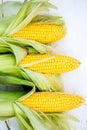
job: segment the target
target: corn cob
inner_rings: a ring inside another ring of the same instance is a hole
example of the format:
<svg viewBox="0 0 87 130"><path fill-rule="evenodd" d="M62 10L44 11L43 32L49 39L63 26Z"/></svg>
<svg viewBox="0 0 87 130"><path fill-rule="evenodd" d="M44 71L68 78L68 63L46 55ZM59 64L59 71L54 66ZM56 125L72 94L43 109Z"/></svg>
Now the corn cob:
<svg viewBox="0 0 87 130"><path fill-rule="evenodd" d="M58 74L70 71L77 68L79 65L80 64L78 60L68 56L53 54L47 54L43 55L28 55L20 62L20 66L24 67L30 70L42 73L53 74Z"/></svg>
<svg viewBox="0 0 87 130"><path fill-rule="evenodd" d="M21 30L14 34L13 33L13 37L16 37L21 38L34 40L44 43L49 43L57 41L61 39L65 36L65 28L62 26L47 24L31 24L29 25L28 25Z"/></svg>
<svg viewBox="0 0 87 130"><path fill-rule="evenodd" d="M33 94L29 97L28 97L20 102L22 103L22 104L27 106L28 107L38 109L44 112L62 112L64 111L73 109L79 107L84 101L82 97L76 95L68 94L61 93L55 92L37 92Z"/></svg>

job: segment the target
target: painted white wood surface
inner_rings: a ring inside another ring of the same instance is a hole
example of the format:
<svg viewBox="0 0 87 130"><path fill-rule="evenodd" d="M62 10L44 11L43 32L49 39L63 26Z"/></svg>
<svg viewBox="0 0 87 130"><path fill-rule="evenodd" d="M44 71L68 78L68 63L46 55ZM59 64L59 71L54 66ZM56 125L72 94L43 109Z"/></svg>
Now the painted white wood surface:
<svg viewBox="0 0 87 130"><path fill-rule="evenodd" d="M55 4L55 5L59 7L57 11L51 10L51 11L53 14L62 15L66 23L67 32L66 37L62 40L58 42L52 44L52 45L54 48L54 52L56 53L60 53L72 56L78 58L81 62L81 63L80 67L76 70L68 73L62 74L62 76L64 84L65 90L66 92L75 93L79 94L87 98L87 0L51 0L51 2ZM74 124L77 129L78 130L87 130L87 106L84 106L77 109L70 111L70 113L74 115L80 119L80 123ZM18 129L15 124L16 124L16 120L15 123L13 120L15 119L13 119L9 122L11 125L12 130L18 130ZM4 122L0 122L0 130L6 130L6 128ZM5 1L7 0L3 0ZM12 0L8 0L10 1ZM20 0L22 1L24 0Z"/></svg>

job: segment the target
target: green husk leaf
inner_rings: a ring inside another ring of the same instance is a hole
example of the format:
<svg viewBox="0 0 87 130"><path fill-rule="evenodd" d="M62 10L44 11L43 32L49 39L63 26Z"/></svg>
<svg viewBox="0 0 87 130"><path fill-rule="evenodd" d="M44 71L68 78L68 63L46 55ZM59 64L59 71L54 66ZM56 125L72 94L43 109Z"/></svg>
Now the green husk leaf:
<svg viewBox="0 0 87 130"><path fill-rule="evenodd" d="M5 117L3 118L7 117L11 117L14 116L14 112L12 104L12 102L6 101L0 101L0 118Z"/></svg>
<svg viewBox="0 0 87 130"><path fill-rule="evenodd" d="M12 91L0 91L0 101L14 101L18 99L24 95L27 93L24 91L14 91L16 92Z"/></svg>
<svg viewBox="0 0 87 130"><path fill-rule="evenodd" d="M20 127L22 124L22 130L24 127L24 130L33 130L30 126L28 122L27 124L27 121L18 113L16 113L16 116L18 120L18 123L20 120Z"/></svg>
<svg viewBox="0 0 87 130"><path fill-rule="evenodd" d="M19 77L22 77L22 75L21 75L19 67L16 66L16 61L14 55L10 54L0 54L0 72L4 72L4 73L8 74Z"/></svg>
<svg viewBox="0 0 87 130"><path fill-rule="evenodd" d="M18 118L17 114L16 117L20 130L27 130L25 127Z"/></svg>
<svg viewBox="0 0 87 130"><path fill-rule="evenodd" d="M23 69L23 67L21 73L24 78L28 80L33 82L37 88L41 91L51 91L49 86L49 82L48 81L43 74L35 73L37 72L30 71L26 69Z"/></svg>
<svg viewBox="0 0 87 130"><path fill-rule="evenodd" d="M59 76L55 75L54 76L49 74L50 75L47 75L35 72L22 68L21 69L21 73L24 78L28 80L33 82L37 88L41 91L58 91L62 92L63 90L63 85L61 81L61 78ZM53 76L53 80L52 78Z"/></svg>
<svg viewBox="0 0 87 130"><path fill-rule="evenodd" d="M23 110L25 114L28 118L34 130L38 130L41 129L41 130L53 130L53 126L52 125L51 126L47 124L51 123L51 122L49 122L49 119L48 122L44 122L44 120L42 120L42 118L40 118L39 114L33 111L34 111L26 107L19 103L16 103ZM54 127L54 128L56 128ZM55 130L56 130L56 129Z"/></svg>
<svg viewBox="0 0 87 130"><path fill-rule="evenodd" d="M27 54L27 50L26 49L12 44L8 44L12 50L13 53L16 59L16 64L18 64Z"/></svg>
<svg viewBox="0 0 87 130"><path fill-rule="evenodd" d="M23 110L20 109L20 107L18 105L14 104L14 109L15 113L19 126L21 130L33 130L31 125L30 122L29 122L27 117L23 111ZM19 112L19 110L20 110L20 111ZM21 111L21 114L20 112Z"/></svg>
<svg viewBox="0 0 87 130"><path fill-rule="evenodd" d="M19 39L19 40L23 46L30 46L40 53L43 54L43 53L47 53L52 51L52 48L49 46L43 44L39 42L31 40Z"/></svg>
<svg viewBox="0 0 87 130"><path fill-rule="evenodd" d="M9 67L11 67L12 65L12 67L16 65L16 63L14 55L10 54L0 54L0 71L4 71L3 70L8 68ZM5 65L6 65L6 66L5 67ZM7 67L7 68L6 68L6 67Z"/></svg>
<svg viewBox="0 0 87 130"><path fill-rule="evenodd" d="M28 118L24 112L17 104L18 101L23 100L26 98L27 98L27 95L29 98L29 96L35 92L35 87L33 87L30 92L22 96L18 99L16 103L14 103L14 108L16 117L18 121L20 129L22 126L24 129L25 123L26 125L25 129L28 130L33 130L33 129L29 120L28 119Z"/></svg>
<svg viewBox="0 0 87 130"><path fill-rule="evenodd" d="M38 0L40 1L36 0L31 0L31 2L35 4L36 3L43 2L47 4L47 6L51 7L49 8L57 9L57 6L54 5L50 3L46 3L50 1L48 0Z"/></svg>
<svg viewBox="0 0 87 130"><path fill-rule="evenodd" d="M13 44L9 44L7 41L2 38L0 38L0 42L4 44L7 44L11 50L11 51L14 55L16 60L16 64L17 64L24 58L27 53L27 50L26 49L19 46Z"/></svg>
<svg viewBox="0 0 87 130"><path fill-rule="evenodd" d="M9 48L8 48L1 46L0 47L0 53L6 53L10 51Z"/></svg>
<svg viewBox="0 0 87 130"><path fill-rule="evenodd" d="M59 130L74 130L74 129L70 121L70 118L68 118L66 113L46 113L48 114L38 111L28 108L25 106L19 103L15 103L17 104L17 107L18 105L20 109L23 110L23 111L29 120L34 130L42 129L43 130L54 130L52 129Z"/></svg>
<svg viewBox="0 0 87 130"><path fill-rule="evenodd" d="M7 63L8 67L7 65L6 68L4 63L3 66L0 66L0 74L2 72L6 74L7 75L11 75L19 78L23 78L20 72L20 71L19 67L15 66L9 66ZM6 63L6 62L5 61L5 63Z"/></svg>
<svg viewBox="0 0 87 130"><path fill-rule="evenodd" d="M35 54L40 53L38 51L31 47L27 47L27 53L30 54Z"/></svg>
<svg viewBox="0 0 87 130"><path fill-rule="evenodd" d="M1 116L0 115L0 120L5 121L3 120L7 120L13 116L3 116L5 117Z"/></svg>
<svg viewBox="0 0 87 130"><path fill-rule="evenodd" d="M38 15L34 18L33 19L30 23L31 24L53 24L61 26L65 25L64 24L64 19L63 21L61 16L45 15Z"/></svg>
<svg viewBox="0 0 87 130"><path fill-rule="evenodd" d="M42 53L47 53L52 51L52 48L49 46L42 44L41 43L36 41L23 39L15 38L6 37L5 39L3 36L3 40L7 42L8 43L13 45L13 44L23 47L27 48L28 51L29 49L28 48L32 47L34 50L38 52L44 54ZM20 45L20 43L21 43L21 44Z"/></svg>
<svg viewBox="0 0 87 130"><path fill-rule="evenodd" d="M27 118L24 113L16 104L17 101L16 100L13 104L14 109L15 113L20 113L18 114L22 115L23 118L27 120Z"/></svg>
<svg viewBox="0 0 87 130"><path fill-rule="evenodd" d="M73 116L71 114L70 117L68 115L67 113L48 113L47 116L55 124L59 127L59 130L74 130L73 126L72 126L71 121L75 121L75 122L78 122L76 120L73 120L73 118L77 118ZM72 120L70 121L70 120ZM78 119L77 120L78 120Z"/></svg>
<svg viewBox="0 0 87 130"><path fill-rule="evenodd" d="M0 39L0 53L12 52L11 51L10 47L5 43L2 43L1 37Z"/></svg>
<svg viewBox="0 0 87 130"><path fill-rule="evenodd" d="M66 114L66 118L72 121L79 122L80 122L80 120L74 116L68 113Z"/></svg>
<svg viewBox="0 0 87 130"><path fill-rule="evenodd" d="M21 125L22 123L22 127L24 127L24 130L32 130L34 129L30 127L29 123L26 122L26 120L24 120L24 118L17 113L16 115L18 119L19 120L20 120Z"/></svg>
<svg viewBox="0 0 87 130"><path fill-rule="evenodd" d="M0 85L26 85L24 86L34 87L34 84L32 82L22 79L15 77L8 75L10 76L6 75L3 76L2 77L0 73Z"/></svg>
<svg viewBox="0 0 87 130"><path fill-rule="evenodd" d="M38 0L40 1L36 0L31 0L32 3L36 3L43 2L48 2L50 0Z"/></svg>
<svg viewBox="0 0 87 130"><path fill-rule="evenodd" d="M50 3L48 3L48 6L53 9L56 9L57 11L58 7Z"/></svg>
<svg viewBox="0 0 87 130"><path fill-rule="evenodd" d="M0 47L8 47L6 48L10 47L8 46L6 41L2 38L0 36Z"/></svg>
<svg viewBox="0 0 87 130"><path fill-rule="evenodd" d="M45 76L48 80L50 85L51 90L54 91L63 92L64 91L63 84L61 76L62 75L58 75L54 74L56 75L52 74L45 74Z"/></svg>
<svg viewBox="0 0 87 130"><path fill-rule="evenodd" d="M13 92L15 91L0 91L0 119L4 119L14 117L12 116L16 116L15 115L13 107L13 102L25 94L27 92L22 91L18 92L18 91Z"/></svg>

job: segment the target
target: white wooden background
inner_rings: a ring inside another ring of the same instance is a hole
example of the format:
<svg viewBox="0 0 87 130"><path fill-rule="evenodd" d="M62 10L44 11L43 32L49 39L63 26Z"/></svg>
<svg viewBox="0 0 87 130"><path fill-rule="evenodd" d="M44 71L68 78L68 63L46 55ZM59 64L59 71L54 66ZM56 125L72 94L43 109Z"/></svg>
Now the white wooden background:
<svg viewBox="0 0 87 130"><path fill-rule="evenodd" d="M75 93L79 94L87 98L87 0L49 0L57 6L59 7L57 12L52 10L51 11L53 14L62 15L66 23L67 30L67 34L65 38L62 40L56 43L53 43L54 51L56 53L60 53L72 56L78 58L81 62L81 66L76 70L68 73L62 74L62 76L64 83L65 90L66 92ZM74 124L77 129L78 130L87 130L87 106L84 105L84 106L74 110L70 111L70 113L74 115L80 119L80 123L78 123ZM13 118L9 123L10 123L12 130L18 130L18 129L16 125L16 120L15 122ZM1 121L0 124L0 130L6 130L6 128L4 122ZM3 0L5 1L7 0ZM12 0L8 0L10 1ZM24 0L20 0L22 1ZM87 102L86 103L87 105Z"/></svg>

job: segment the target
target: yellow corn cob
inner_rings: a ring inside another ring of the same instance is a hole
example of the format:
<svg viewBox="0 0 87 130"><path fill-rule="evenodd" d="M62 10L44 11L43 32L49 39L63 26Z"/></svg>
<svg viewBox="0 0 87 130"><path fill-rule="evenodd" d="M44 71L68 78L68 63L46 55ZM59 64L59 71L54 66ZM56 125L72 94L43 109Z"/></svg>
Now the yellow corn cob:
<svg viewBox="0 0 87 130"><path fill-rule="evenodd" d="M20 62L20 66L24 67L30 70L42 73L51 74L58 74L70 71L77 68L79 65L80 64L78 60L68 56L53 54L46 54L42 55L28 55Z"/></svg>
<svg viewBox="0 0 87 130"><path fill-rule="evenodd" d="M57 41L61 39L65 36L65 28L62 26L54 25L40 24L35 25L37 24L30 24L32 25L28 25L21 30L14 34L13 37L16 37L21 38L34 40L44 43L48 43Z"/></svg>
<svg viewBox="0 0 87 130"><path fill-rule="evenodd" d="M85 100L81 97L77 95L67 94L55 92L37 92L33 94L29 97L28 97L20 102L22 103L22 104L27 106L28 107L41 110L41 111L46 112L62 112L64 111L73 109L78 107L81 106L84 101Z"/></svg>

